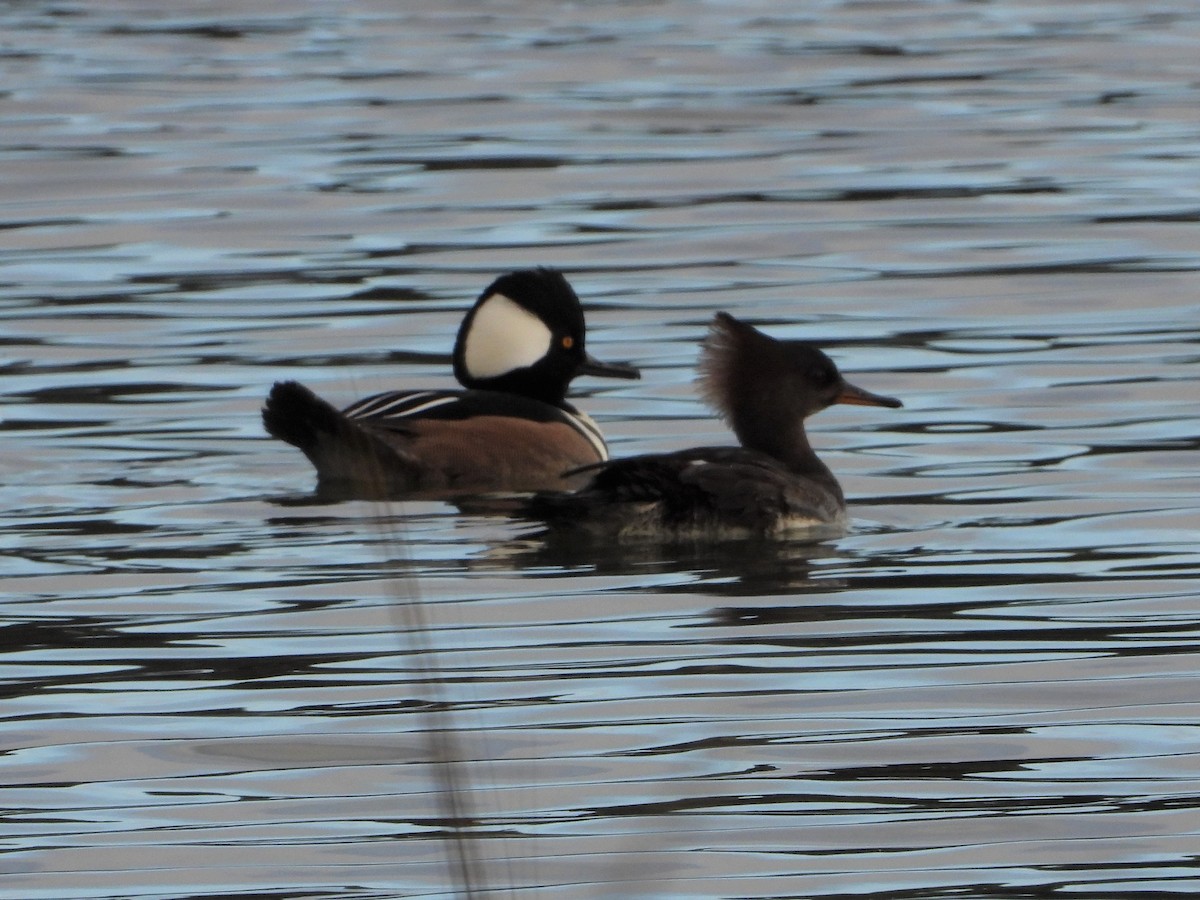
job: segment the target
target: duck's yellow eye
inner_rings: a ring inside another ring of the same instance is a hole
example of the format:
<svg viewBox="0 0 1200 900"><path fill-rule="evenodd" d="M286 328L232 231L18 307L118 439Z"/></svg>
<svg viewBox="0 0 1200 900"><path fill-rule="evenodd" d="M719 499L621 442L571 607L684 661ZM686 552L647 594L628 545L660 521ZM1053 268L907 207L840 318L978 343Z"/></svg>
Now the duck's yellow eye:
<svg viewBox="0 0 1200 900"><path fill-rule="evenodd" d="M562 337L561 344L564 349L571 349L574 344L574 340L570 335Z"/></svg>

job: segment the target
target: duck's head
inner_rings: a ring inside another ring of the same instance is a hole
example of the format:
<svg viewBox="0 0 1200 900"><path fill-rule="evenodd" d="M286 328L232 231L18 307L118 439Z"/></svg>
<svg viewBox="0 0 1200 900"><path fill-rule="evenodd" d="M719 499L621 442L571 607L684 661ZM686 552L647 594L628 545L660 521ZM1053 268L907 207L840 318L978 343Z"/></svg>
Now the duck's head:
<svg viewBox="0 0 1200 900"><path fill-rule="evenodd" d="M803 438L803 419L829 406L838 403L896 408L903 404L897 399L868 392L847 382L829 357L817 347L804 341L776 339L722 311L715 316L703 345L699 365L699 381L704 397L730 424L745 446L774 452L781 438L794 439L798 433Z"/></svg>
<svg viewBox="0 0 1200 900"><path fill-rule="evenodd" d="M454 350L454 375L465 388L511 392L555 404L562 403L571 380L582 374L635 379L640 377L638 370L630 365L598 362L585 351L586 330L582 305L564 275L552 269L538 268L518 271L501 276L485 289L461 324Z"/></svg>

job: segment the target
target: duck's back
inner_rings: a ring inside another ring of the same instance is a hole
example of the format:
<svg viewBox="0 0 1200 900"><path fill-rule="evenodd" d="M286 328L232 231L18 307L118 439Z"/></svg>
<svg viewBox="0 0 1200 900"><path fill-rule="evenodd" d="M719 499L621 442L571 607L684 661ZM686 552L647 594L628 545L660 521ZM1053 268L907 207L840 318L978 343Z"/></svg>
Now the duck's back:
<svg viewBox="0 0 1200 900"><path fill-rule="evenodd" d="M499 392L483 391L407 391L376 394L340 411L295 381L276 384L263 411L268 432L300 448L317 469L319 489L327 495L371 498L427 495L434 496L505 491L565 490L581 481L562 476L568 470L607 459L605 444L592 420L576 410Z"/></svg>
<svg viewBox="0 0 1200 900"><path fill-rule="evenodd" d="M574 496L539 498L532 509L535 516L549 520L552 525L575 527L589 532L613 534L623 538L654 537L668 538L809 535L822 538L843 533L847 524L842 490L826 469L807 476L795 474L767 454L735 447L708 447L672 453L638 456L586 466L584 472L592 473L591 481Z"/></svg>

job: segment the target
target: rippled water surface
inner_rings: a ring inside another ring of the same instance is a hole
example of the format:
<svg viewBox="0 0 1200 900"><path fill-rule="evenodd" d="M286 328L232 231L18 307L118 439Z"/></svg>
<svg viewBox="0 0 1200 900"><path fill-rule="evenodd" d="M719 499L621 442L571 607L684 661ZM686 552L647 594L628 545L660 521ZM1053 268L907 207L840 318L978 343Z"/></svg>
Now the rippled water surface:
<svg viewBox="0 0 1200 900"><path fill-rule="evenodd" d="M723 2L414 4L33 2L0 9L0 274L3 518L0 893L9 898L350 897L741 898L1134 896L1197 893L1200 843L1200 390L1200 8L1194 2ZM780 335L818 340L862 387L904 398L904 410L833 408L813 422L814 439L852 497L855 530L833 543L616 548L547 546L520 523L437 504L317 504L305 459L262 434L257 410L273 380L297 377L342 404L375 389L449 385L449 350L463 310L494 274L535 263L564 268L587 304L595 355L640 364L642 382L580 382L578 401L602 423L617 454L729 440L691 385L697 343L713 311L731 309Z"/></svg>

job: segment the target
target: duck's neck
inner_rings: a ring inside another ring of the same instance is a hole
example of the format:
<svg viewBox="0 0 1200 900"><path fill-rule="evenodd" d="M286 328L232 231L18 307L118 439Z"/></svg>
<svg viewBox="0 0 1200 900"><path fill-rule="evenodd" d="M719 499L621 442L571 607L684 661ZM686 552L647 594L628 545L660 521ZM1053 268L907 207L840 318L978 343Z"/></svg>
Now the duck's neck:
<svg viewBox="0 0 1200 900"><path fill-rule="evenodd" d="M802 420L790 428L753 416L738 416L730 423L743 447L767 454L780 462L793 473L837 486L831 470L819 459L809 442Z"/></svg>

